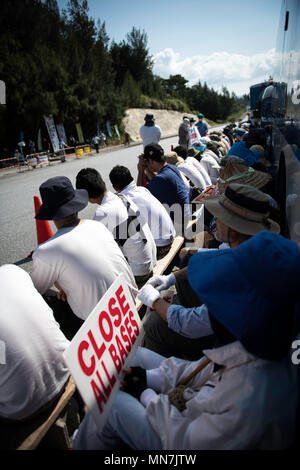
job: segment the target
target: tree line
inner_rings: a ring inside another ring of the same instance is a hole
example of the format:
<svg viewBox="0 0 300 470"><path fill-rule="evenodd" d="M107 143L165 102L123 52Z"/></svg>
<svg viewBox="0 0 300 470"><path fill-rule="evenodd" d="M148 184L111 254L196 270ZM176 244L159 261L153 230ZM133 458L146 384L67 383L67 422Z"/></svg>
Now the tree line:
<svg viewBox="0 0 300 470"><path fill-rule="evenodd" d="M53 115L56 123L64 123L67 135L75 134L75 123L80 122L86 139L96 134L97 126L104 131L106 121L117 124L122 133L122 119L126 108L132 107L172 109L182 112L200 111L212 120L224 120L232 113L245 105L245 97L239 98L225 88L219 93L204 84L199 83L191 87L187 86L188 81L180 75L171 76L167 80L153 74L153 60L149 53L146 32L133 27L124 40L118 43L110 39L106 31L105 21L96 21L89 16L88 0L69 0L66 9L60 12L56 0L2 0L0 22L0 79L4 81L6 86L6 106L0 105L0 141L2 156L4 147L11 151L20 139L20 132L24 133L25 140L36 140L39 129L43 128L43 115Z"/></svg>

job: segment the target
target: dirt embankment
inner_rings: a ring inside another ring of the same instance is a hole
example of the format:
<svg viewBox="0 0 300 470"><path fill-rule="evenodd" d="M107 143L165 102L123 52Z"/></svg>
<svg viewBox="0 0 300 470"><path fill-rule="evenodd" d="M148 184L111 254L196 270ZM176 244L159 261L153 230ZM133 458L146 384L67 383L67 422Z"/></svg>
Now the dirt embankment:
<svg viewBox="0 0 300 470"><path fill-rule="evenodd" d="M154 114L155 124L161 128L162 132L162 138L178 135L178 128L182 121L183 116L193 117L197 120L197 115L187 114L175 111L171 111L155 109L147 109L134 108L126 110L126 114L123 120L126 132L130 135L132 141L137 142L142 141L140 137L139 132L140 127L144 124L144 118L147 113Z"/></svg>

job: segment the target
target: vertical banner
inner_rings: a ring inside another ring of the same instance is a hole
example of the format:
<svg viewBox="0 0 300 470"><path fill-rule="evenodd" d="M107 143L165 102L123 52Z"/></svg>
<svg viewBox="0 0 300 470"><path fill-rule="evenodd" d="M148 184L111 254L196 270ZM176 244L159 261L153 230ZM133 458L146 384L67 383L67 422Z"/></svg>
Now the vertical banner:
<svg viewBox="0 0 300 470"><path fill-rule="evenodd" d="M38 130L37 144L38 152L42 152L43 151L42 138L41 129Z"/></svg>
<svg viewBox="0 0 300 470"><path fill-rule="evenodd" d="M81 125L80 123L76 123L76 127L78 138L79 144L84 143L84 139L82 131Z"/></svg>
<svg viewBox="0 0 300 470"><path fill-rule="evenodd" d="M119 140L121 140L120 134L118 128L118 127L116 124L114 127L115 131L118 136Z"/></svg>
<svg viewBox="0 0 300 470"><path fill-rule="evenodd" d="M4 81L0 80L0 105L6 105L6 85Z"/></svg>
<svg viewBox="0 0 300 470"><path fill-rule="evenodd" d="M67 144L67 139L65 131L64 126L63 124L57 124L57 126L56 126L60 142L61 140Z"/></svg>
<svg viewBox="0 0 300 470"><path fill-rule="evenodd" d="M46 117L48 116L44 116L45 123L48 131L49 136L53 149L54 153L55 152L59 151L59 141L55 125L54 120L52 116Z"/></svg>
<svg viewBox="0 0 300 470"><path fill-rule="evenodd" d="M112 137L112 134L110 126L110 122L108 121L107 120L106 125L107 131L109 136Z"/></svg>
<svg viewBox="0 0 300 470"><path fill-rule="evenodd" d="M99 430L103 428L115 396L119 388L120 381L123 376L122 369L129 367L131 361L144 336L143 326L124 276L121 274L108 290L90 314L71 342L64 354L64 358L79 391Z"/></svg>

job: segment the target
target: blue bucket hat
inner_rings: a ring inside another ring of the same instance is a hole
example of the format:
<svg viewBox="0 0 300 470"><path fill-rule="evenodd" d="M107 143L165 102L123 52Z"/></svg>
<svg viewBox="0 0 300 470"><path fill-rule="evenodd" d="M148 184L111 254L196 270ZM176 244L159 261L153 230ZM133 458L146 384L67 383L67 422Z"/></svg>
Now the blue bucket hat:
<svg viewBox="0 0 300 470"><path fill-rule="evenodd" d="M262 231L235 249L211 250L200 252L192 257L188 265L188 279L192 288L207 306L212 315L240 341L247 351L261 358L271 360L280 360L288 354L295 332L296 319L294 314L295 306L300 294L300 252L298 246L293 242L279 235L266 231Z"/></svg>

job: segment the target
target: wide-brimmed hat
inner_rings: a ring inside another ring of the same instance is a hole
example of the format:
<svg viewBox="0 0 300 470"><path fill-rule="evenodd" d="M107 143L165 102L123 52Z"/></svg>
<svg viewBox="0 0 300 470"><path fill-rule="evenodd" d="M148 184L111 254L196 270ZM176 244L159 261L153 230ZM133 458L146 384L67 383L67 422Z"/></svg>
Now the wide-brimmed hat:
<svg viewBox="0 0 300 470"><path fill-rule="evenodd" d="M260 164L261 163L267 168L271 167L271 163L265 158L265 151L263 146L259 145L252 145L250 148L250 150L257 152L261 155L259 159Z"/></svg>
<svg viewBox="0 0 300 470"><path fill-rule="evenodd" d="M218 183L220 193L224 193L225 190L228 184L235 182L242 184L246 184L250 185L259 189L267 185L271 181L272 177L268 173L256 170L249 166L245 165L243 159L235 156L228 156L221 160L221 166L223 163L223 167L220 169Z"/></svg>
<svg viewBox="0 0 300 470"><path fill-rule="evenodd" d="M194 122L196 122L196 120L192 117L189 119L191 123Z"/></svg>
<svg viewBox="0 0 300 470"><path fill-rule="evenodd" d="M69 178L62 176L51 178L44 182L39 188L42 200L42 204L35 217L36 219L47 220L55 220L67 217L85 208L88 203L88 192L84 189L75 190Z"/></svg>
<svg viewBox="0 0 300 470"><path fill-rule="evenodd" d="M184 163L184 159L182 157L178 156L176 152L172 151L173 152L166 153L165 155L167 163L172 164L176 166L181 165L179 164Z"/></svg>
<svg viewBox="0 0 300 470"><path fill-rule="evenodd" d="M187 152L187 156L196 158L197 157L201 156L201 152L194 147L190 147L192 148L189 148Z"/></svg>
<svg viewBox="0 0 300 470"><path fill-rule="evenodd" d="M297 325L297 320L294 314L295 305L299 295L300 263L300 252L298 246L293 242L280 235L262 231L235 249L211 250L198 253L191 257L188 266L188 282L214 317L241 342L247 351L260 358L272 360L280 360L289 353Z"/></svg>
<svg viewBox="0 0 300 470"><path fill-rule="evenodd" d="M269 218L270 208L269 197L261 191L251 186L234 183L228 185L224 193L217 197L204 199L203 203L207 210L223 223L227 226L240 233L247 235L254 235L260 231L267 230L276 233L280 233L280 226L274 221Z"/></svg>

